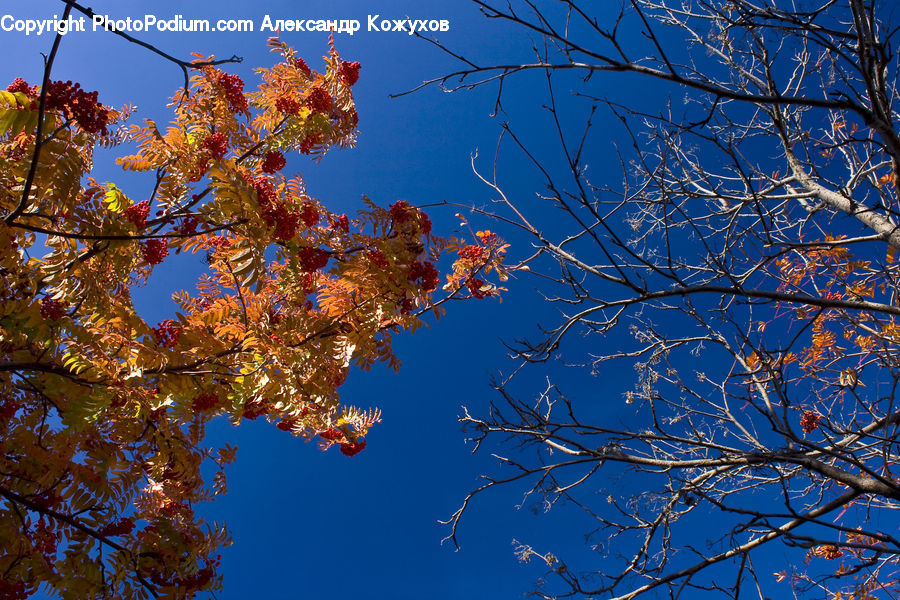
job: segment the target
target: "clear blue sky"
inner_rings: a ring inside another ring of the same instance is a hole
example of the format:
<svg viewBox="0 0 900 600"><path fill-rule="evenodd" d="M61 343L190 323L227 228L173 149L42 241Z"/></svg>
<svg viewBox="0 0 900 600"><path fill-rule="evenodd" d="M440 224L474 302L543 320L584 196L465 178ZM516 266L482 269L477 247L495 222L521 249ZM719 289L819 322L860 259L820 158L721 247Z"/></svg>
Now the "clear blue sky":
<svg viewBox="0 0 900 600"><path fill-rule="evenodd" d="M490 398L489 377L494 370L510 368L500 341L532 330L544 308L528 281L512 281L501 305L495 299L452 306L446 319L397 342L396 350L404 364L399 376L379 367L368 373L353 372L342 393L347 403L382 407L385 421L370 432L367 450L350 460L333 450L325 454L261 421L234 428L224 422L211 429L210 441L225 440L240 447L237 463L229 469L229 495L204 509L209 518L228 521L236 544L224 552L225 591L220 600L317 598L418 599L520 598L543 572L539 565L520 565L513 555L512 539L557 551L586 552L580 529L565 512L536 515L528 504L518 511L522 490L511 489L480 497L460 531L461 552L439 542L449 531L437 522L454 512L480 473L496 470L488 452L473 458L457 422L460 406L483 407ZM310 193L338 212L353 212L364 193L383 206L403 198L416 205L445 201L483 206L492 196L470 171L470 154L478 148L486 158L493 153L500 121L491 117L493 89L448 95L433 87L395 100L388 97L453 68L452 60L427 44L402 33L365 32L367 15L450 20L450 29L440 39L474 57L490 57L514 44L527 57L528 41L495 23L485 21L469 1L384 0L377 3L346 0L305 2L273 1L139 2L135 0L93 0L92 9L121 18L152 13L161 18L247 18L261 24L262 17L359 19L363 29L354 36L337 35L337 48L345 59L362 62L361 80L354 89L359 110L361 135L357 149L330 153L319 166L302 156L290 156L287 170L304 174ZM52 78L78 81L108 105L138 104L138 118L149 116L165 121L167 98L181 82L181 71L158 57L105 33L72 33L63 41ZM174 55L188 59L190 52L245 58L232 68L253 88L253 66L272 64L265 42L269 32L250 33L179 33L138 35ZM171 261L168 272L158 271L135 299L148 322L170 317L170 290L193 287L195 268L186 262ZM3 83L20 75L34 84L41 74L41 52L48 52L53 38L0 32L5 57L0 72ZM327 33L287 33L281 36L312 63L327 52ZM150 186L150 179L124 175L99 153L96 177L121 183L133 198ZM24 18L62 13L61 1L40 0L30 5L6 3L0 11ZM508 192L530 199L541 188L533 173L510 166ZM509 96L534 109L543 93L539 78L522 78L508 90ZM430 210L438 234L450 234L458 223L450 209ZM529 131L533 143L553 143L549 128ZM596 393L596 380L581 385L582 394ZM513 112L508 117L522 125L531 115ZM618 91L621 99L641 92L625 86ZM609 159L610 175L619 178L618 163ZM591 150L612 159L610 146ZM593 176L605 176L600 159ZM512 248L521 257L527 248Z"/></svg>

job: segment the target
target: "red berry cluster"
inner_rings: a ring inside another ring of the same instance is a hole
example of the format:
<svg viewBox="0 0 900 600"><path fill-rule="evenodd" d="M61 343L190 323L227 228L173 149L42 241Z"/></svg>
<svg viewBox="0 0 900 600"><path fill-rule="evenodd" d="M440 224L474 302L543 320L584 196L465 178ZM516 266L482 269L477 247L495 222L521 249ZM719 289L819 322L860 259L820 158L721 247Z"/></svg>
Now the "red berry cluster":
<svg viewBox="0 0 900 600"><path fill-rule="evenodd" d="M176 231L181 234L186 235L195 235L199 224L198 218L192 216L188 216L183 219L181 223L177 228Z"/></svg>
<svg viewBox="0 0 900 600"><path fill-rule="evenodd" d="M312 271L303 273L301 280L302 288L305 294L312 294L316 292L317 288L317 281L316 276L314 271ZM307 306L308 309L311 310L311 306ZM309 301L308 304L312 304Z"/></svg>
<svg viewBox="0 0 900 600"><path fill-rule="evenodd" d="M821 416L811 411L804 411L800 421L800 424L804 432L808 434L818 429Z"/></svg>
<svg viewBox="0 0 900 600"><path fill-rule="evenodd" d="M324 431L319 432L319 436L323 439L330 442L335 442L344 439L344 433L341 431L332 427Z"/></svg>
<svg viewBox="0 0 900 600"><path fill-rule="evenodd" d="M203 141L203 146L215 160L222 159L227 152L229 147L227 138L221 131L210 135Z"/></svg>
<svg viewBox="0 0 900 600"><path fill-rule="evenodd" d="M336 217L332 225L333 228L341 230L345 233L349 233L349 220L346 214L341 215Z"/></svg>
<svg viewBox="0 0 900 600"><path fill-rule="evenodd" d="M192 409L198 412L204 412L216 408L220 403L220 399L218 395L214 393L203 393L196 396L192 401Z"/></svg>
<svg viewBox="0 0 900 600"><path fill-rule="evenodd" d="M485 248L482 246L468 245L458 250L458 255L463 259L469 260L474 263L479 263L483 260Z"/></svg>
<svg viewBox="0 0 900 600"><path fill-rule="evenodd" d="M816 549L816 554L828 560L834 560L844 555L843 550L836 545L828 544L820 547Z"/></svg>
<svg viewBox="0 0 900 600"><path fill-rule="evenodd" d="M412 217L409 204L404 200L399 200L390 206L389 211L390 217L395 223L400 224L404 223L410 220Z"/></svg>
<svg viewBox="0 0 900 600"><path fill-rule="evenodd" d="M418 223L420 231L425 235L430 235L432 228L432 223L429 217L422 211L418 211Z"/></svg>
<svg viewBox="0 0 900 600"><path fill-rule="evenodd" d="M366 441L364 440L353 442L345 442L341 444L340 449L341 453L346 456L351 457L357 454L363 450L366 446Z"/></svg>
<svg viewBox="0 0 900 600"><path fill-rule="evenodd" d="M221 251L230 248L232 244L232 240L223 236L214 236L208 239L208 243L209 247L214 251Z"/></svg>
<svg viewBox="0 0 900 600"><path fill-rule="evenodd" d="M290 240L295 236L299 222L297 213L293 211L289 211L282 205L279 206L275 214L276 223L273 232L273 237L277 240L285 242Z"/></svg>
<svg viewBox="0 0 900 600"><path fill-rule="evenodd" d="M153 239L148 240L142 245L141 249L143 260L150 265L156 265L161 263L168 254L168 240L165 238Z"/></svg>
<svg viewBox="0 0 900 600"><path fill-rule="evenodd" d="M283 431L291 431L300 424L298 419L284 419L280 421L276 424L276 428Z"/></svg>
<svg viewBox="0 0 900 600"><path fill-rule="evenodd" d="M268 178L264 177L259 177L257 178L248 178L248 180L254 188L257 194L257 202L262 207L266 207L276 202L276 191L274 186Z"/></svg>
<svg viewBox="0 0 900 600"><path fill-rule="evenodd" d="M310 133L304 137L300 144L300 152L307 155L311 153L313 147L321 143L323 139L322 133L315 132L317 133Z"/></svg>
<svg viewBox="0 0 900 600"><path fill-rule="evenodd" d="M134 530L135 525L132 519L128 518L124 518L106 525L97 531L102 537L113 537L130 534Z"/></svg>
<svg viewBox="0 0 900 600"><path fill-rule="evenodd" d="M319 406L312 404L305 404L301 410L301 416L306 416L311 412L315 412L319 410Z"/></svg>
<svg viewBox="0 0 900 600"><path fill-rule="evenodd" d="M0 401L0 423L3 423L13 418L18 410L21 408L21 405L7 398L6 400Z"/></svg>
<svg viewBox="0 0 900 600"><path fill-rule="evenodd" d="M54 490L50 489L35 497L32 500L35 505L43 509L53 508L61 502L61 498Z"/></svg>
<svg viewBox="0 0 900 600"><path fill-rule="evenodd" d="M323 87L316 87L311 90L306 101L307 106L314 112L329 113L332 106L332 99L329 93Z"/></svg>
<svg viewBox="0 0 900 600"><path fill-rule="evenodd" d="M298 257L300 264L301 270L306 272L311 273L326 266L329 259L329 253L318 248L312 247L303 247L298 252Z"/></svg>
<svg viewBox="0 0 900 600"><path fill-rule="evenodd" d="M175 582L178 587L184 589L200 589L207 585L215 575L215 566L208 565L198 570L198 572L192 575L176 578ZM219 563L216 560L216 565Z"/></svg>
<svg viewBox="0 0 900 600"><path fill-rule="evenodd" d="M22 93L35 98L38 94L38 90L37 86L29 86L25 80L19 77L18 77L8 86L7 91L14 93Z"/></svg>
<svg viewBox="0 0 900 600"><path fill-rule="evenodd" d="M485 281L477 278L471 278L466 281L466 286L473 298L482 299L492 295L492 291L489 289L486 290L482 289L485 285Z"/></svg>
<svg viewBox="0 0 900 600"><path fill-rule="evenodd" d="M254 420L261 416L268 414L270 408L266 401L266 399L261 397L257 397L244 404L243 414L243 418Z"/></svg>
<svg viewBox="0 0 900 600"><path fill-rule="evenodd" d="M307 64L302 58L296 58L294 61L294 66L299 70L305 74L308 79L312 76L311 68Z"/></svg>
<svg viewBox="0 0 900 600"><path fill-rule="evenodd" d="M425 213L410 205L404 200L400 200L389 206L389 215L393 222L398 225L415 222L419 231L428 236L432 230L432 224L430 219Z"/></svg>
<svg viewBox="0 0 900 600"><path fill-rule="evenodd" d="M379 249L374 249L367 252L367 257L372 264L379 267L385 268L389 266L388 261L383 252Z"/></svg>
<svg viewBox="0 0 900 600"><path fill-rule="evenodd" d="M126 208L125 213L126 219L134 224L138 229L142 229L146 227L146 223L150 210L150 204L148 200L143 200Z"/></svg>
<svg viewBox="0 0 900 600"><path fill-rule="evenodd" d="M216 569L220 564L221 560L218 556L215 560L209 562L195 573L190 575L168 575L158 570L154 570L149 573L149 579L158 586L178 588L182 593L189 592L203 588L210 582L215 575ZM194 593L188 593L183 597L193 597Z"/></svg>
<svg viewBox="0 0 900 600"><path fill-rule="evenodd" d="M410 298L405 297L399 302L400 312L403 315L407 315L411 312L415 305L414 300Z"/></svg>
<svg viewBox="0 0 900 600"><path fill-rule="evenodd" d="M0 579L0 600L25 600L31 595L26 589L26 585L23 581L9 582L4 579Z"/></svg>
<svg viewBox="0 0 900 600"><path fill-rule="evenodd" d="M292 114L296 115L300 113L302 107L300 103L294 98L290 96L282 96L276 99L275 106L277 110L285 114Z"/></svg>
<svg viewBox="0 0 900 600"><path fill-rule="evenodd" d="M63 306L57 301L49 297L45 297L42 301L40 311L42 318L52 321L56 321L62 318L66 314Z"/></svg>
<svg viewBox="0 0 900 600"><path fill-rule="evenodd" d="M52 81L47 84L46 107L50 110L59 110L67 117L73 118L84 131L95 134L99 133L106 134L109 117L109 111L98 102L98 92L86 92L80 88L80 84L69 81Z"/></svg>
<svg viewBox="0 0 900 600"><path fill-rule="evenodd" d="M439 282L439 274L437 270L431 262L427 261L422 262L416 261L411 266L408 275L408 280L412 282L421 281L421 286L424 292L429 292L435 290Z"/></svg>
<svg viewBox="0 0 900 600"><path fill-rule="evenodd" d="M294 211L289 211L285 204L278 201L274 185L265 176L250 180L257 193L257 201L260 207L260 214L264 222L270 227L274 228L273 236L279 241L287 241L293 238L299 223L299 215Z"/></svg>
<svg viewBox="0 0 900 600"><path fill-rule="evenodd" d="M268 151L265 155L261 168L263 172L271 174L281 170L286 166L286 160L282 153L278 151Z"/></svg>
<svg viewBox="0 0 900 600"><path fill-rule="evenodd" d="M53 559L57 552L57 546L59 538L57 533L52 530L42 516L35 525L35 528L32 541L35 548L50 562L55 562Z"/></svg>
<svg viewBox="0 0 900 600"><path fill-rule="evenodd" d="M339 71L340 76L346 85L352 86L359 80L360 63L356 61L352 62L342 62Z"/></svg>
<svg viewBox="0 0 900 600"><path fill-rule="evenodd" d="M170 348L174 348L182 332L181 328L174 320L168 320L160 322L156 328L152 328L152 332L154 337L161 346Z"/></svg>
<svg viewBox="0 0 900 600"><path fill-rule="evenodd" d="M319 214L315 206L310 202L304 202L300 214L300 218L308 229L317 225L319 221Z"/></svg>
<svg viewBox="0 0 900 600"><path fill-rule="evenodd" d="M236 113L241 112L246 112L248 109L248 103L246 98L243 93L244 83L239 76L231 74L221 73L217 80L217 84L223 90L226 99L232 111Z"/></svg>

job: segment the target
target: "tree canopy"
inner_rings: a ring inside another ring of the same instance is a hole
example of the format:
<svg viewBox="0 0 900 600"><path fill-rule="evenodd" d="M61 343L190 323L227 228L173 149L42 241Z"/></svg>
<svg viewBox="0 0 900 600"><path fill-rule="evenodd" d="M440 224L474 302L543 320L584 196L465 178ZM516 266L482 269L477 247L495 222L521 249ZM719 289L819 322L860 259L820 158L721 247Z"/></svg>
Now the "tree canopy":
<svg viewBox="0 0 900 600"><path fill-rule="evenodd" d="M427 214L401 199L385 209L366 199L357 215L335 214L308 192L301 176L285 177L286 153L297 152L319 159L330 149L353 146L359 120L351 89L360 76L361 63L343 60L332 45L318 71L278 38L269 42L277 62L257 70L260 84L247 92L241 79L225 70L230 61L197 55L193 61L178 61L157 50L185 70L186 84L171 98L172 122L137 122L134 108L113 109L76 83L51 78L59 34L38 83L16 78L0 96L0 536L0 599L21 600L39 589L57 598L192 598L197 592L221 590L218 550L231 541L224 524L206 522L195 509L227 489L224 467L236 458L235 447L211 448L204 444L205 427L211 419L269 419L277 429L353 457L365 448L367 430L381 418L378 410L342 405L339 390L353 364L365 370L380 361L398 369L391 336L417 329L428 311L439 316L447 298L483 298L500 292L483 274L497 269L505 247L494 234L479 231L470 241L436 238ZM206 268L193 291L171 290L179 311L158 324L144 321L130 295L179 254L195 254ZM149 197L133 198L126 186L91 178L97 146L125 149L117 162L122 168L154 179ZM445 277L438 272L438 259L447 252L456 258Z"/></svg>

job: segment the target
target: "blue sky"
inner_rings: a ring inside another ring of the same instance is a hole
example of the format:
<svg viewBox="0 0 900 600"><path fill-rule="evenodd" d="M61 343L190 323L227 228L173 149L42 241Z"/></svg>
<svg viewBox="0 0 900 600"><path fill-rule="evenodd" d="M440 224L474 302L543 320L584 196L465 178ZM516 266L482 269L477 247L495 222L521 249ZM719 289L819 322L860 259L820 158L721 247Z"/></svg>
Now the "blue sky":
<svg viewBox="0 0 900 600"><path fill-rule="evenodd" d="M479 497L460 531L461 551L440 542L450 531L437 523L452 514L482 472L497 471L488 451L473 457L457 422L461 405L484 408L492 393L488 385L492 372L511 369L501 342L532 331L540 316L552 314L532 290L533 281L513 280L501 304L494 299L454 305L438 324L397 340L396 350L404 364L399 376L382 368L352 373L341 395L351 404L382 407L385 420L369 434L367 450L352 459L302 442L261 421L234 428L225 421L210 428L210 442L226 441L240 447L237 463L229 469L229 495L204 509L209 518L228 522L236 543L222 554L226 589L217 598L235 600L254 596L274 599L319 598L419 599L520 598L543 572L539 565L517 563L511 540L577 555L588 552L579 528L567 511L535 512L528 503L519 511L522 490L512 488ZM343 58L362 62L361 80L354 89L360 116L360 137L357 149L329 153L320 165L301 155L289 157L287 170L304 174L310 193L338 212L353 212L364 193L383 206L402 198L417 206L445 201L482 207L492 195L472 174L469 156L479 148L488 168L503 117L518 123L530 143L548 147L556 142L535 111L544 93L539 77L520 77L507 91L509 115L492 118L493 88L449 95L433 87L394 100L389 97L453 69L454 63L430 45L400 32L366 32L366 17L449 19L450 29L440 40L475 57L528 56L528 40L495 22L487 22L469 1L415 2L408 0L307 2L300 5L287 1L153 2L94 0L94 11L121 18L152 13L160 18L248 18L259 24L263 17L359 19L363 29L354 36L337 35L337 47ZM78 81L108 105L137 104L137 118L148 116L166 121L166 100L181 81L180 70L156 56L105 33L73 33L63 40L52 78ZM273 62L265 43L270 32L248 33L171 33L140 36L176 56L186 58L193 52L245 58L231 69L253 87L252 67ZM149 323L171 316L170 291L193 286L196 267L183 258L168 262L134 298ZM53 38L0 32L5 52L0 81L20 76L35 83ZM148 178L121 173L102 152L97 159L95 177L120 183L133 198L152 185ZM505 164L509 193L528 201L541 186L535 174L512 159ZM281 36L312 64L328 51L326 33L289 33ZM567 375L573 390L599 401L601 412L622 398L602 396L616 378L606 378L603 385L574 373ZM609 143L589 149L598 157L595 177L621 177ZM60 1L41 0L28 8L4 6L17 17L46 17L61 13ZM437 234L450 235L460 222L452 215L460 209L430 209ZM645 92L622 78L617 93L621 101L632 101ZM513 255L523 256L528 248L513 247ZM534 373L537 390L544 373ZM474 219L475 227L494 227Z"/></svg>

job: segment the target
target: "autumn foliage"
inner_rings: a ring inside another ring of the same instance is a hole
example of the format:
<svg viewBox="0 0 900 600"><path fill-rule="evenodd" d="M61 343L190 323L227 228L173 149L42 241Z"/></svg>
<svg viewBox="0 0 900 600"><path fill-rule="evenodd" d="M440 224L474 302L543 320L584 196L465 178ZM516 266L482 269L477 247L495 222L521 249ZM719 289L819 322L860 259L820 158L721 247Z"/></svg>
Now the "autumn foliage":
<svg viewBox="0 0 900 600"><path fill-rule="evenodd" d="M24 599L38 589L63 598L190 598L198 591L220 589L219 550L230 541L224 526L199 518L194 508L227 490L223 468L235 459L235 448L209 449L203 444L205 424L218 416L234 422L265 418L281 430L352 457L366 448L365 435L380 413L341 404L339 390L353 364L366 369L380 360L397 369L391 336L420 327L423 311L438 310L436 297L479 298L498 294L482 275L498 268L506 246L488 232L468 243L435 238L425 212L401 200L384 209L367 200L357 215L335 214L308 192L301 177L285 175L286 157L297 152L319 158L329 149L353 146L359 120L351 91L361 73L359 62L344 62L332 48L320 73L278 40L270 41L279 63L257 71L262 82L251 92L240 78L198 56L188 88L175 93L172 123L126 124L132 109L113 110L75 83L52 81L44 90L17 78L0 97L0 457L0 600ZM146 322L134 307L131 293L180 255L193 254L208 265L195 290L174 292L177 312L163 322ZM130 148L118 161L124 170L147 173L153 192L134 199L124 187L90 178L96 145ZM445 249L458 259L442 282L437 264Z"/></svg>

